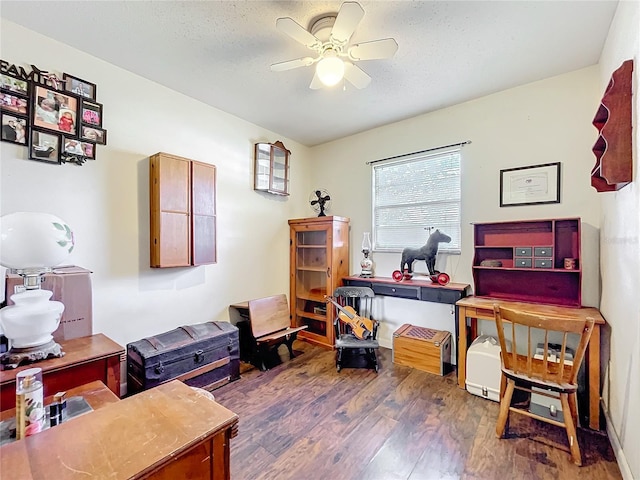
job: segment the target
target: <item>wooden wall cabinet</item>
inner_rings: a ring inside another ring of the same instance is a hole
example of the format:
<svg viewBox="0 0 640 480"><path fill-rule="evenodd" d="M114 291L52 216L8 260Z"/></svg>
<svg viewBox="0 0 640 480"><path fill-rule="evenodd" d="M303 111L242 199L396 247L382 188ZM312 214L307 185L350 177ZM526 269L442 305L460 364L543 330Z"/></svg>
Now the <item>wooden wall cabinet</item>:
<svg viewBox="0 0 640 480"><path fill-rule="evenodd" d="M474 249L473 272L475 295L509 300L578 307L581 307L581 268L580 249L581 227L579 218L534 220L493 223L479 223L474 225ZM567 263L571 268L565 268L565 258Z"/></svg>
<svg viewBox="0 0 640 480"><path fill-rule="evenodd" d="M602 99L600 105L593 121L593 125L598 129L599 136L592 150L596 158L596 163L591 173L591 185L599 192L615 191L620 189L631 182L633 173L632 154L632 82L633 60L627 60L613 74Z"/></svg>
<svg viewBox="0 0 640 480"><path fill-rule="evenodd" d="M335 216L320 217L290 220L290 299L291 321L292 328L307 325L308 329L299 332L298 337L312 343L331 348L334 344L334 335L333 322L335 315L333 306L325 300L325 295L331 296L336 288L341 285L343 277L348 276L349 264L349 219Z"/></svg>
<svg viewBox="0 0 640 480"><path fill-rule="evenodd" d="M216 262L216 211L215 188L216 171L215 166L164 153L159 153L150 157L150 267L171 267L204 265Z"/></svg>
<svg viewBox="0 0 640 480"><path fill-rule="evenodd" d="M291 152L287 150L282 142L278 141L274 143L256 143L254 157L254 190L263 191L274 194L281 195L289 195L289 157Z"/></svg>

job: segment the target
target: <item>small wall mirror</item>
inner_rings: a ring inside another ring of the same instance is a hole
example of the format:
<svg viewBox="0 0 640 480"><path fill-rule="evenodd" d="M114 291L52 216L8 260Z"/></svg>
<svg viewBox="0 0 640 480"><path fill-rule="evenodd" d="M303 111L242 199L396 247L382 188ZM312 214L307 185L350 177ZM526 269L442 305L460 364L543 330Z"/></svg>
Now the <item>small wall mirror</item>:
<svg viewBox="0 0 640 480"><path fill-rule="evenodd" d="M288 151L282 142L278 141L274 143L255 143L255 150L254 179L254 190L263 191L279 195L289 195L289 159L290 151Z"/></svg>

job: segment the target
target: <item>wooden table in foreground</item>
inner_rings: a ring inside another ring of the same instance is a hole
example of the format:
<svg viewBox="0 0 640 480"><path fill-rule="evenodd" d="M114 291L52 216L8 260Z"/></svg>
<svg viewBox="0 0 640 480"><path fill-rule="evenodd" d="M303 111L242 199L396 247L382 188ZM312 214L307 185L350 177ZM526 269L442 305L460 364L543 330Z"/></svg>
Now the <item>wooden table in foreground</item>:
<svg viewBox="0 0 640 480"><path fill-rule="evenodd" d="M459 300L456 304L458 323L457 331L458 335L458 386L464 389L466 385L466 358L468 345L466 330L466 319L470 318L471 342L477 337L477 319L494 320L493 305L497 303L504 307L534 314L548 314L583 321L588 317L594 318L595 322L594 327L588 347L586 357L588 368L589 400L589 427L594 430L600 430L600 334L601 326L607 324L598 309L590 307L577 308L509 301L484 297L475 297L471 296Z"/></svg>
<svg viewBox="0 0 640 480"><path fill-rule="evenodd" d="M64 480L94 478L172 480L182 478L225 480L230 479L230 439L235 435L238 419L237 415L179 381L175 380L119 401L109 404L57 426L19 441L0 447L0 473L10 479L40 480L51 479Z"/></svg>
<svg viewBox="0 0 640 480"><path fill-rule="evenodd" d="M65 391L96 380L102 381L115 395L120 396L120 362L126 360L124 348L103 334L98 334L84 337L59 342L65 354L62 358L53 358L11 369L0 371L0 411L15 407L15 382L16 374L24 369L36 367L42 368L43 374L44 392L45 396L53 395L60 391Z"/></svg>

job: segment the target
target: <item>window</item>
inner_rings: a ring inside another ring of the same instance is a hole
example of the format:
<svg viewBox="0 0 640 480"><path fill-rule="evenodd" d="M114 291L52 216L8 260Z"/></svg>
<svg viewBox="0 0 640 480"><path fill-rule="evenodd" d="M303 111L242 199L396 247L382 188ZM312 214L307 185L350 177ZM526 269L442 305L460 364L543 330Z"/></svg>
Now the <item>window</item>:
<svg viewBox="0 0 640 480"><path fill-rule="evenodd" d="M413 154L373 165L373 218L374 250L396 252L408 247L417 248L425 244L429 236L428 227L437 228L451 237L451 243L440 243L439 252L460 253L461 158L460 147L452 149Z"/></svg>

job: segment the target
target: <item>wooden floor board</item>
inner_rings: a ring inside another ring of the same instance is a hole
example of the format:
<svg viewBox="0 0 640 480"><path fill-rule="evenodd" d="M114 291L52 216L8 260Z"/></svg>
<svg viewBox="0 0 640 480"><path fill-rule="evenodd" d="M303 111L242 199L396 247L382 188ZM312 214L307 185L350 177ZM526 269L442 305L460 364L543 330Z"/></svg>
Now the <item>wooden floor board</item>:
<svg viewBox="0 0 640 480"><path fill-rule="evenodd" d="M297 341L293 344L298 356L291 360L282 352L283 363L263 373L243 363L241 379L213 391L216 400L239 415L239 435L231 441L231 467L233 480L335 479L345 480L509 479L514 478L552 480L577 478L581 480L622 478L606 434L582 429L578 431L584 467L577 467L571 463L564 429L512 413L509 434L503 440L494 436L499 404L472 395L458 388L455 372L443 377L392 364L390 349L379 349L380 371L347 368L336 372L334 352Z"/></svg>

